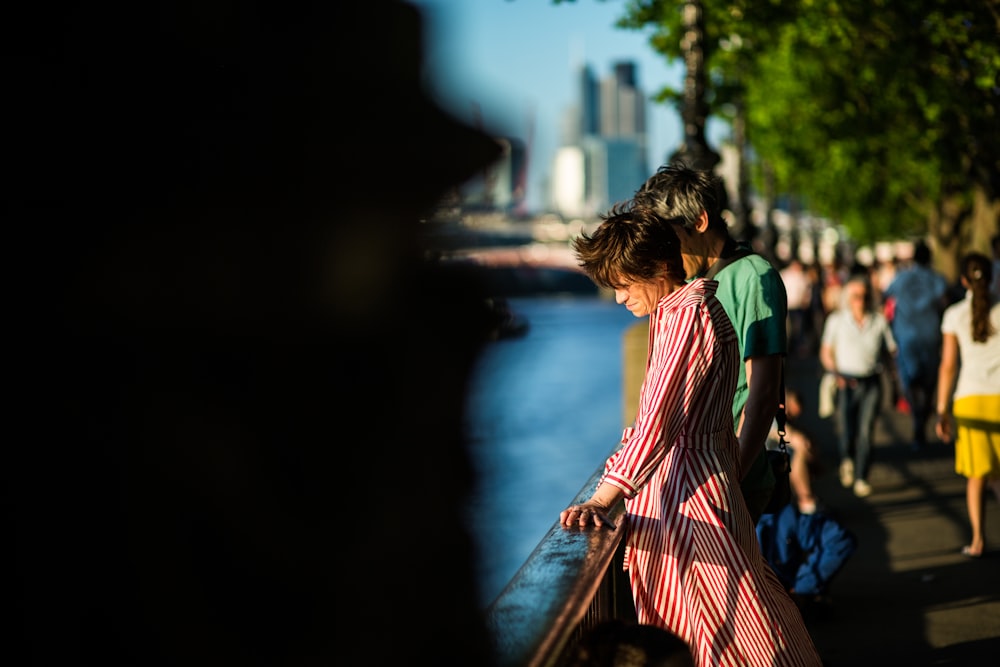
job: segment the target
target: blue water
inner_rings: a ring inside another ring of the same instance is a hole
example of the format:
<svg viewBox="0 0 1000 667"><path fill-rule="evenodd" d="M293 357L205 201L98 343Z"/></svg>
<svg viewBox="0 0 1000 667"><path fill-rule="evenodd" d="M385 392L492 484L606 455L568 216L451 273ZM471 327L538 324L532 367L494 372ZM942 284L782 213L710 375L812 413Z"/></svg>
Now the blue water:
<svg viewBox="0 0 1000 667"><path fill-rule="evenodd" d="M624 332L639 321L614 300L593 296L543 296L509 299L512 310L528 320L530 327L526 336L492 342L478 362L468 396L466 431L478 475L477 490L468 507L469 526L478 550L476 564L482 605L491 604L553 525L620 440L623 425L622 357Z"/></svg>

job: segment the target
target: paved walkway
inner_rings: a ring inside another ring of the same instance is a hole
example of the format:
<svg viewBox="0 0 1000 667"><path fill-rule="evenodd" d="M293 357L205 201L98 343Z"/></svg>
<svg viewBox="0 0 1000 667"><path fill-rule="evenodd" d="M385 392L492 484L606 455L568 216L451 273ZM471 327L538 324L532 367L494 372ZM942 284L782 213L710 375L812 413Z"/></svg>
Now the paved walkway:
<svg viewBox="0 0 1000 667"><path fill-rule="evenodd" d="M1000 664L1000 507L992 494L987 503L987 554L978 560L961 556L960 549L969 539L964 479L953 471L953 447L932 440L923 453L910 452L910 421L887 405L878 423L873 467L869 479L874 493L861 500L839 484L833 419L820 420L815 412L819 374L816 361L790 359L787 366L787 384L803 393L807 401L804 425L818 443L825 468L814 484L821 499L859 539L858 549L831 585L833 604L827 613L807 619L815 641L828 667L857 667L899 665L908 667Z"/></svg>

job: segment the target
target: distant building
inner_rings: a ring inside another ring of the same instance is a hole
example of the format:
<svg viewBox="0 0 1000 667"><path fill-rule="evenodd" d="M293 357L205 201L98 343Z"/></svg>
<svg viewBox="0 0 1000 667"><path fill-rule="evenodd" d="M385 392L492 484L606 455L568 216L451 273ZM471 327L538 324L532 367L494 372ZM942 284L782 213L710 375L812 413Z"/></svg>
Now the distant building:
<svg viewBox="0 0 1000 667"><path fill-rule="evenodd" d="M524 142L517 138L501 137L496 139L502 146L502 154L498 160L465 183L461 189L461 197L464 207L473 209L512 211L522 206L526 196L526 181L527 153Z"/></svg>
<svg viewBox="0 0 1000 667"><path fill-rule="evenodd" d="M578 143L583 136L600 134L600 98L597 80L590 66L585 64L580 69L580 95L579 120L577 124L579 134L568 139L567 143Z"/></svg>
<svg viewBox="0 0 1000 667"><path fill-rule="evenodd" d="M558 150L552 170L552 206L564 217L595 217L616 202L629 199L648 174L648 143L646 131L646 101L644 93L637 85L636 66L633 62L624 61L613 64L613 74L598 82L588 64L581 66L579 72L579 105L574 111L575 118L564 125L563 147Z"/></svg>
<svg viewBox="0 0 1000 667"><path fill-rule="evenodd" d="M587 176L586 159L583 148L579 146L563 146L557 150L552 171L551 194L553 208L567 218L588 217L593 214L587 210L585 203L586 190L585 185Z"/></svg>
<svg viewBox="0 0 1000 667"><path fill-rule="evenodd" d="M646 130L646 97L637 84L636 64L628 61L613 63L613 73L599 81L590 66L585 64L578 69L578 105L567 111L561 126L560 147L557 151L551 171L548 200L551 210L565 218L594 218L615 203L630 198L648 175L648 140ZM514 213L523 210L526 196L528 150L522 140L508 137L496 138L503 145L503 154L498 161L463 184L457 196L463 208Z"/></svg>
<svg viewBox="0 0 1000 667"><path fill-rule="evenodd" d="M636 65L631 62L619 62L614 65L614 76L603 80L600 89L600 136L607 138L619 138L635 140L642 149L644 155L646 151L646 110L644 93L636 86Z"/></svg>

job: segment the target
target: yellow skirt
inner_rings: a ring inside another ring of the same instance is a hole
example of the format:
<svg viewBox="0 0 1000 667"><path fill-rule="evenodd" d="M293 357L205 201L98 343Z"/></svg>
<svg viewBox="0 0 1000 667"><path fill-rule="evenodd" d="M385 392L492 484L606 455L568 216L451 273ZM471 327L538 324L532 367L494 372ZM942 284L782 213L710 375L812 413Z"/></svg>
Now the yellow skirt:
<svg viewBox="0 0 1000 667"><path fill-rule="evenodd" d="M955 426L954 440L955 452L955 472L968 478L1000 478L1000 411L1000 394L962 397L954 402L953 411Z"/></svg>

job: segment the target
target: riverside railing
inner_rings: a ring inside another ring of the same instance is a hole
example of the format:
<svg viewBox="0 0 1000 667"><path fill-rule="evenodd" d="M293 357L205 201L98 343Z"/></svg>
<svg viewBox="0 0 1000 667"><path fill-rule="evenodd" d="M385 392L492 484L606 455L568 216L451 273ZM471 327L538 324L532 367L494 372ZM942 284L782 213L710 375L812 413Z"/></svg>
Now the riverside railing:
<svg viewBox="0 0 1000 667"><path fill-rule="evenodd" d="M486 625L493 636L496 667L559 667L582 633L602 621L617 618L635 621L635 612L627 576L622 569L624 548L622 518L625 503L619 502L609 513L618 528L566 528L556 522L486 612ZM630 424L637 410L639 389L645 369L648 340L648 323L644 320L626 330L623 339L623 423ZM570 504L582 502L592 495L604 471L603 462Z"/></svg>
<svg viewBox="0 0 1000 667"><path fill-rule="evenodd" d="M610 517L619 527L614 530L605 527L567 528L556 522L510 581L487 610L487 625L493 639L497 667L559 667L582 633L601 621L614 618L635 619L635 614L627 578L621 568L624 549L622 519L625 504L620 502L610 511ZM582 502L591 496L603 471L603 464L572 502Z"/></svg>

